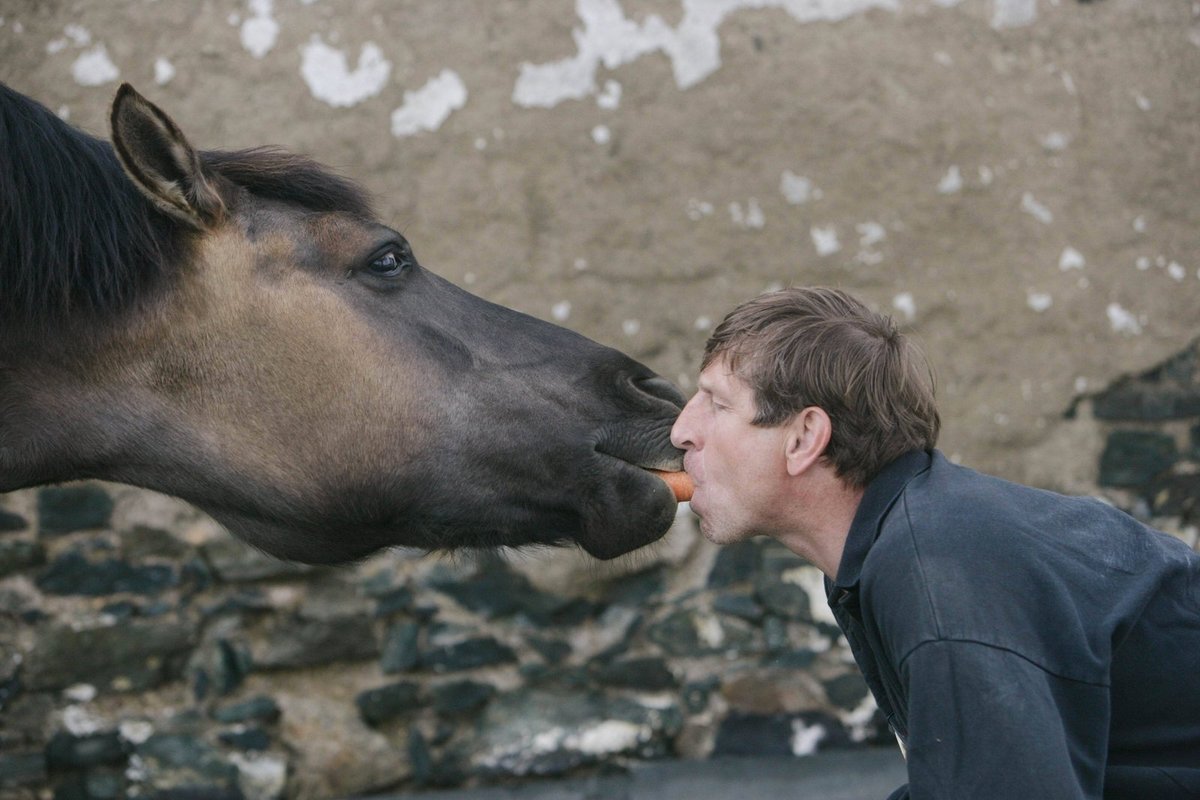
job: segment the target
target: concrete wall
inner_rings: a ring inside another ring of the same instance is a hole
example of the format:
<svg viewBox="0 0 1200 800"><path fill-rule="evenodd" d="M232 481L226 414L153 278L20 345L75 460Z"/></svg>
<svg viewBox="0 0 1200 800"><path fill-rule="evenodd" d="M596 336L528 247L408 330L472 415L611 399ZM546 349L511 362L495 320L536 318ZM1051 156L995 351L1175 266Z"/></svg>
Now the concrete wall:
<svg viewBox="0 0 1200 800"><path fill-rule="evenodd" d="M1135 0L481 0L337 3L330 0L116 0L72 3L0 0L0 79L100 135L116 83L127 79L170 113L200 148L229 148L274 143L311 154L365 184L429 268L485 297L562 324L631 353L690 389L705 336L731 305L771 287L794 283L842 285L895 316L923 343L939 375L946 452L966 464L1051 489L1102 493L1194 541L1196 438L1194 351L1200 288L1200 4ZM347 573L227 572L247 559L211 523L170 501L110 486L76 496L25 492L0 499L16 531L2 535L0 733L13 794L110 797L202 780L246 795L307 797L454 779L455 764L509 764L508 774L668 753L702 757L719 746L721 728L769 747L803 748L819 738L870 741L876 734L839 644L811 613L816 592L803 568L765 545L718 555L684 521L656 551L601 568L567 554L443 564L396 553ZM462 673L486 699L466 712L447 709L430 652L491 636L515 657ZM446 587L473 585L482 575L505 576L507 591L583 614L541 629L527 609L483 610ZM565 733L535 761L507 760L498 748L522 718ZM78 532L55 533L52 513L105 495L116 505ZM221 721L220 710L263 693L284 711L277 720ZM360 693L406 682L389 696L397 715L367 725ZM309 647L342 657L314 664L269 644L310 635ZM384 658L411 637L417 662L390 673ZM518 691L540 693L517 715L498 702ZM96 595L54 591L65 581L98 580ZM314 742L332 728L355 734L324 751ZM235 737L250 728L266 732L265 752ZM321 637L356 630L361 651ZM1131 478L1113 467L1132 453L1141 471ZM352 771L335 767L349 752L364 760Z"/></svg>

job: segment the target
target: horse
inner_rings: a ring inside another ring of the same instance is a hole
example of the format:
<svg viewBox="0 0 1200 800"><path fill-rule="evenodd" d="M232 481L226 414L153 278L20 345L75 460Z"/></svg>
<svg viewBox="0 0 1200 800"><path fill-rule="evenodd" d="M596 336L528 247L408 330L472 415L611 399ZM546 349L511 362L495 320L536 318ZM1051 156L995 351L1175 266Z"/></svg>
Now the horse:
<svg viewBox="0 0 1200 800"><path fill-rule="evenodd" d="M582 335L476 297L421 266L407 238L378 220L365 189L307 157L269 146L232 151L197 151L166 112L123 83L111 105L111 144L70 126L35 101L0 83L0 492L85 478L142 487L185 499L248 543L279 558L314 564L345 563L390 546L441 549L576 545L598 559L611 559L659 539L674 520L676 505L669 487L647 469L681 469L681 455L668 438L684 399L673 385L639 362Z"/></svg>

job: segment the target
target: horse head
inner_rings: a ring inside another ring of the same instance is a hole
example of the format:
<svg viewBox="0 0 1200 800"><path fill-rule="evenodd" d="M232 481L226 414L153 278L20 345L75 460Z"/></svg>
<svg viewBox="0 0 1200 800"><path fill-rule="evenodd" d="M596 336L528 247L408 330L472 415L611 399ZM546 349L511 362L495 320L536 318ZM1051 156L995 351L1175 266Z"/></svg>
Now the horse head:
<svg viewBox="0 0 1200 800"><path fill-rule="evenodd" d="M9 277L0 340L0 491L83 477L123 482L183 497L247 541L276 556L314 563L342 562L391 545L444 548L576 543L598 558L612 558L660 538L673 520L676 505L668 487L645 468L679 469L682 455L669 442L669 430L684 401L676 389L644 365L578 334L475 297L422 267L407 238L375 217L361 189L304 158L271 149L198 152L166 114L125 84L111 107L112 148L69 128L33 102L8 90L0 99L48 132L43 163L0 163L16 175L0 182L1 203L21 203L74 191L90 208L61 197L3 216L0 236L10 237L0 275ZM43 212L61 217L54 236L37 237L28 220ZM61 176L51 162L87 164Z"/></svg>

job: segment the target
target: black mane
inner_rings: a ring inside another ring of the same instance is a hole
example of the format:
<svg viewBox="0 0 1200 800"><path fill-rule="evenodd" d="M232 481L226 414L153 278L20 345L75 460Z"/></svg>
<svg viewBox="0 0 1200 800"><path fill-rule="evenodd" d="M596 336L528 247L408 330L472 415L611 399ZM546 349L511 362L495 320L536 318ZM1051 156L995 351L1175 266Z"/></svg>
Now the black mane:
<svg viewBox="0 0 1200 800"><path fill-rule="evenodd" d="M50 323L81 312L104 316L118 313L161 281L183 254L193 234L164 214L139 192L120 167L110 144L73 128L40 104L0 83L0 327L5 323ZM341 211L366 217L373 216L367 194L355 184L331 173L312 160L274 148L255 148L232 152L204 152L201 157L207 167L255 195L300 206L313 211Z"/></svg>

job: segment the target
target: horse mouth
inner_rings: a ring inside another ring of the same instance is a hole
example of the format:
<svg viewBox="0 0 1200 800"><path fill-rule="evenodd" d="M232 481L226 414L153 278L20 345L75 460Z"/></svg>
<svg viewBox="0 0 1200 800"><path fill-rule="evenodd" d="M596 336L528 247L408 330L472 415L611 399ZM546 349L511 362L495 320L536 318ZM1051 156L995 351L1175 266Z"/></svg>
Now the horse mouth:
<svg viewBox="0 0 1200 800"><path fill-rule="evenodd" d="M657 541L666 533L674 521L678 505L672 491L663 480L649 470L655 469L673 471L682 469L683 454L669 446L647 452L618 454L597 448L596 454L600 462L598 472L581 510L582 528L577 544L596 559L607 560L621 556Z"/></svg>

